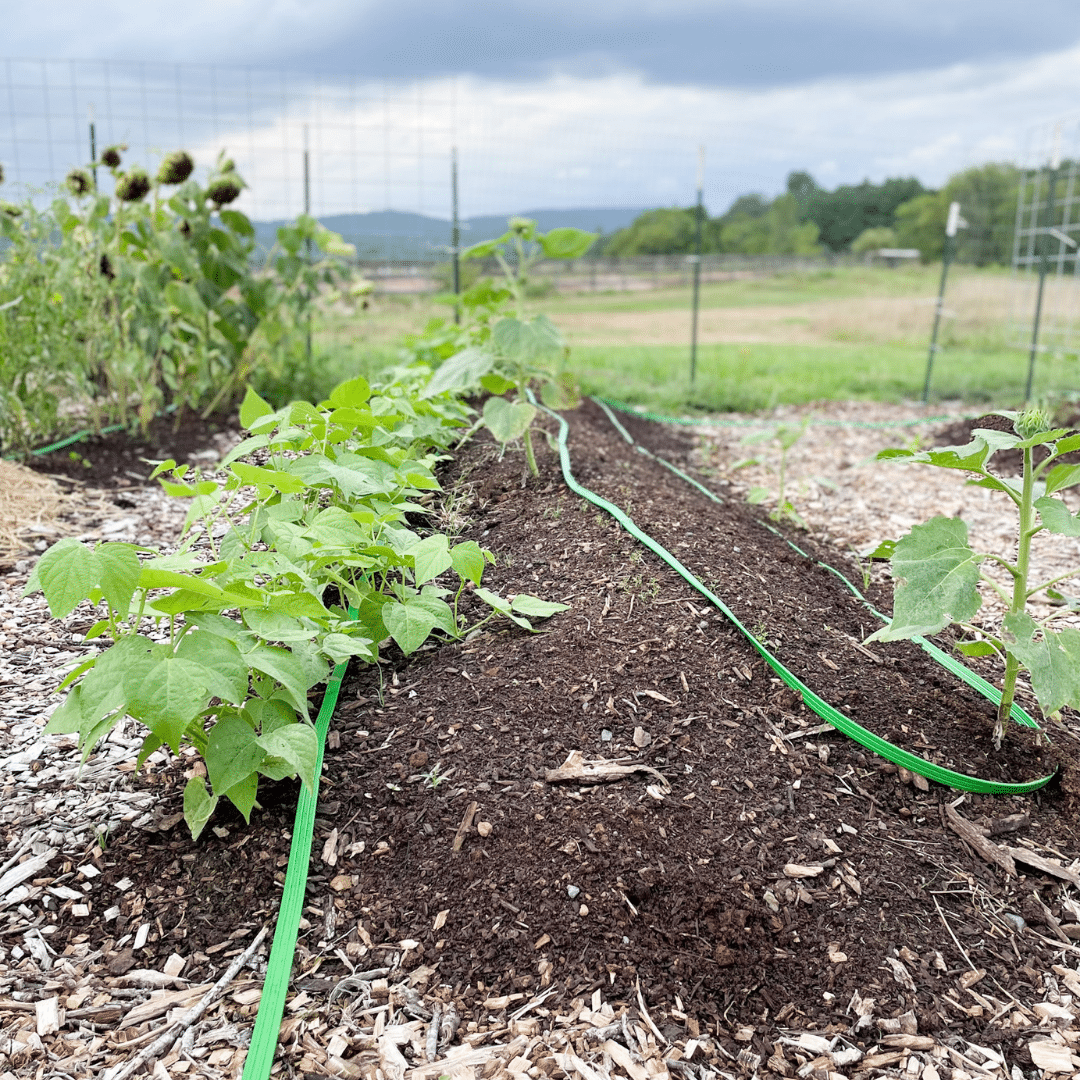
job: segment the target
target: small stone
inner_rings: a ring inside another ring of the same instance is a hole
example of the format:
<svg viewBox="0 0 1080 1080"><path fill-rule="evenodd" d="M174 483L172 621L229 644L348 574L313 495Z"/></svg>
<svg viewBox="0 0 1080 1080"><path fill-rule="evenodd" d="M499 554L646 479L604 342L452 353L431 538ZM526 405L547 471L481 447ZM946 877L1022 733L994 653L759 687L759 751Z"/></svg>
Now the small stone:
<svg viewBox="0 0 1080 1080"><path fill-rule="evenodd" d="M567 886L568 897L572 900L577 898L580 894L580 888L574 885Z"/></svg>
<svg viewBox="0 0 1080 1080"><path fill-rule="evenodd" d="M579 908L579 916L584 917L588 915L589 911L587 905L581 904Z"/></svg>
<svg viewBox="0 0 1080 1080"><path fill-rule="evenodd" d="M486 837L490 836L493 830L493 824L487 821L481 821L476 824L477 831L481 837Z"/></svg>
<svg viewBox="0 0 1080 1080"><path fill-rule="evenodd" d="M613 734L609 729L604 729L601 733L601 738L602 742L608 742L612 741Z"/></svg>

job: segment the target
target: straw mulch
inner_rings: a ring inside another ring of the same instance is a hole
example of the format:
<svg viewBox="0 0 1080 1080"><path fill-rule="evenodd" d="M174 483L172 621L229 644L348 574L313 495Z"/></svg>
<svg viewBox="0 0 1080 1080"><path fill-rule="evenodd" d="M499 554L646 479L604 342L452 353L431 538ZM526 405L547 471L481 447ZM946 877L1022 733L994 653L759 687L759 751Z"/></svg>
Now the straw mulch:
<svg viewBox="0 0 1080 1080"><path fill-rule="evenodd" d="M0 460L0 565L10 564L17 557L31 549L30 534L37 530L54 533L55 529L49 527L59 512L62 501L62 492L56 482L16 463Z"/></svg>

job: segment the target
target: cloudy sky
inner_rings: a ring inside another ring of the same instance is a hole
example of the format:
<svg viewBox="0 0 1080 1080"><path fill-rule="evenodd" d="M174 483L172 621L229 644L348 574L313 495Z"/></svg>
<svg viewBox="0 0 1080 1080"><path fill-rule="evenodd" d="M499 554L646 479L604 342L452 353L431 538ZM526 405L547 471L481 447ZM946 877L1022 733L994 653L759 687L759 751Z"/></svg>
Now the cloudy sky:
<svg viewBox="0 0 1080 1080"><path fill-rule="evenodd" d="M715 213L743 191L777 192L792 168L807 168L825 185L910 174L935 185L964 164L1019 155L1029 131L1080 107L1080 5L1073 0L814 0L501 0L452 5L413 0L188 0L183 4L56 1L48 5L18 4L6 15L2 51L11 58L44 58L49 64L7 63L6 105L0 65L0 156L11 179L38 184L80 158L87 106L93 104L102 139L124 139L151 156L183 139L205 160L224 144L248 173L266 214L296 203L304 125L308 128L316 212L393 207L443 215L447 205L446 163L452 143L461 151L463 211L477 213L541 206L665 204L692 198L698 145L706 146L706 198Z"/></svg>

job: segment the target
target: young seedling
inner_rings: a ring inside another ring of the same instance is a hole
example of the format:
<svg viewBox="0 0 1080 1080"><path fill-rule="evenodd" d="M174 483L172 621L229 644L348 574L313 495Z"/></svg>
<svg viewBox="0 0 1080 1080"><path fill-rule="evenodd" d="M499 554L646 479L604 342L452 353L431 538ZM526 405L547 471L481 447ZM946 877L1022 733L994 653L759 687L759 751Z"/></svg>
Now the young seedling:
<svg viewBox="0 0 1080 1080"><path fill-rule="evenodd" d="M777 480L776 505L768 514L773 521L788 520L803 529L807 526L787 496L788 468L788 455L793 446L801 439L807 430L808 418L798 425L782 424L744 439L744 445L771 443L778 449L776 463L766 458L754 457L740 460L733 465L734 469L755 465L764 466ZM747 502L754 504L765 502L772 494L769 488L761 485L751 488L747 496Z"/></svg>
<svg viewBox="0 0 1080 1080"><path fill-rule="evenodd" d="M1000 413L1012 421L1014 433L976 428L968 445L921 451L893 449L880 452L878 460L907 460L971 473L970 484L1001 492L1014 504L1018 523L1017 549L1013 561L994 552L977 552L969 545L967 525L959 518L937 516L913 529L899 540L883 543L873 555L890 558L895 585L893 619L867 640L889 641L934 635L954 623L971 636L954 647L967 656L995 655L1004 661L1002 696L993 732L994 746L999 749L1006 732L1021 668L1029 672L1033 690L1044 716L1053 716L1067 705L1080 709L1080 630L1054 627L1058 617L1080 609L1080 600L1063 597L1054 587L1080 574L1080 566L1033 585L1030 579L1031 541L1042 531L1080 538L1080 515L1072 515L1060 493L1080 483L1080 465L1060 463L1061 455L1080 449L1080 433L1053 427L1045 411L1032 407L1022 411ZM1007 607L999 632L991 633L971 622L981 607L980 582L995 592ZM995 452L1014 449L1021 451L1024 465L1019 481L992 473L987 466ZM1028 611L1028 602L1039 593L1061 606L1038 621ZM1011 580L1011 589L1003 587L987 573L987 566L999 567ZM1036 464L1034 448L1044 447L1046 456Z"/></svg>

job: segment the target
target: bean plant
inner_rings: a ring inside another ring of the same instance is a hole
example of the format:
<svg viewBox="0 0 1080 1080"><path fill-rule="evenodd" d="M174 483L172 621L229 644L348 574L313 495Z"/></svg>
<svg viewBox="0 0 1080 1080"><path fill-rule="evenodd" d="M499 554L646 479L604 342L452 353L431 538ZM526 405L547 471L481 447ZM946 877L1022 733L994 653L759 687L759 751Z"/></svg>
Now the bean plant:
<svg viewBox="0 0 1080 1080"><path fill-rule="evenodd" d="M303 359L311 309L319 298L346 295L350 246L306 215L279 229L276 247L263 258L256 251L254 230L246 215L230 207L246 185L229 159L221 155L204 184L193 178L194 160L182 150L166 156L156 176L123 164L123 147L108 147L96 166L112 173L113 195L99 192L88 169L72 169L60 195L43 211L30 202L0 207L0 231L7 250L0 251L0 444L23 451L69 424L146 423L165 405L209 413L233 408L253 372L283 369Z"/></svg>
<svg viewBox="0 0 1080 1080"><path fill-rule="evenodd" d="M1056 586L1080 574L1080 565L1046 580L1032 580L1030 563L1032 538L1044 531L1066 537L1080 537L1080 516L1072 513L1061 494L1080 483L1080 465L1061 463L1061 455L1080 449L1080 433L1054 427L1044 410L1031 407L1021 412L1000 413L1012 422L1013 433L976 428L968 445L920 451L893 448L879 453L878 460L907 460L971 473L970 484L1000 492L1014 505L1018 544L1012 557L972 549L966 524L958 517L935 516L895 542L886 542L873 554L890 558L895 585L894 613L891 621L868 640L891 641L935 634L953 623L968 634L955 648L967 656L995 655L1004 663L1002 695L993 732L994 746L1000 748L1008 725L1020 671L1026 670L1043 715L1054 716L1065 706L1080 708L1080 629L1057 627L1057 620L1080 609L1080 600L1064 596ZM1007 609L999 628L991 631L972 622L982 605L981 586L995 592ZM996 452L1020 450L1024 467L1018 480L990 470L989 464ZM1040 594L1058 607L1038 620L1029 611L1029 602ZM1004 571L1010 583L1005 588L986 571L989 566ZM1036 461L1036 448L1043 448L1042 460Z"/></svg>
<svg viewBox="0 0 1080 1080"><path fill-rule="evenodd" d="M221 463L222 471L208 478L168 460L154 469L166 493L189 502L184 537L171 554L122 542L59 541L40 557L26 591L43 591L53 617L65 617L87 601L98 617L85 636L109 646L71 672L58 688L68 693L47 724L46 733L78 733L84 759L122 718L129 715L147 728L137 767L158 748L193 748L204 760L206 776L193 775L184 790L184 814L196 838L224 796L248 819L257 799L259 778L299 777L309 788L313 783L318 741L309 716L309 694L327 678L330 666L353 657L372 664L390 639L408 656L434 634L457 640L468 628L460 603L466 588L485 605L488 613L469 630L503 617L524 628L567 607L524 594L507 599L481 585L492 555L473 541L455 542L446 533L418 531L409 516L427 514L421 500L440 488L433 471L438 456L467 423L467 408L451 395L420 398L418 374L375 390L359 377L341 385L319 407L299 401L276 411L249 389L239 419L249 434Z"/></svg>
<svg viewBox="0 0 1080 1080"><path fill-rule="evenodd" d="M531 428L538 410L528 399L528 390L537 385L544 403L555 408L574 407L579 401L573 379L565 370L567 349L555 325L544 314L528 315L525 295L531 269L540 259L568 259L582 257L596 239L595 235L574 228L557 228L543 234L531 219L512 217L503 236L472 246L461 255L464 260L494 258L503 275L498 285L484 278L464 294L462 304L467 316L465 328L452 330L443 323L428 328L435 339L426 343L430 354L420 359L438 358L442 361L424 393L431 394L483 388L491 394L475 427L486 426L501 445L523 437L529 472L538 477ZM416 342L413 347L423 349L425 343ZM513 398L502 396L513 390Z"/></svg>
<svg viewBox="0 0 1080 1080"><path fill-rule="evenodd" d="M777 487L775 498L776 504L768 513L774 521L789 521L803 529L807 526L788 496L788 453L806 433L809 421L805 418L799 425L781 424L744 439L744 445L770 445L776 448L776 461L766 457L754 457L738 460L731 468L737 469L753 465L763 466L775 479ZM774 494L767 486L758 485L751 488L747 495L747 503L762 504Z"/></svg>

